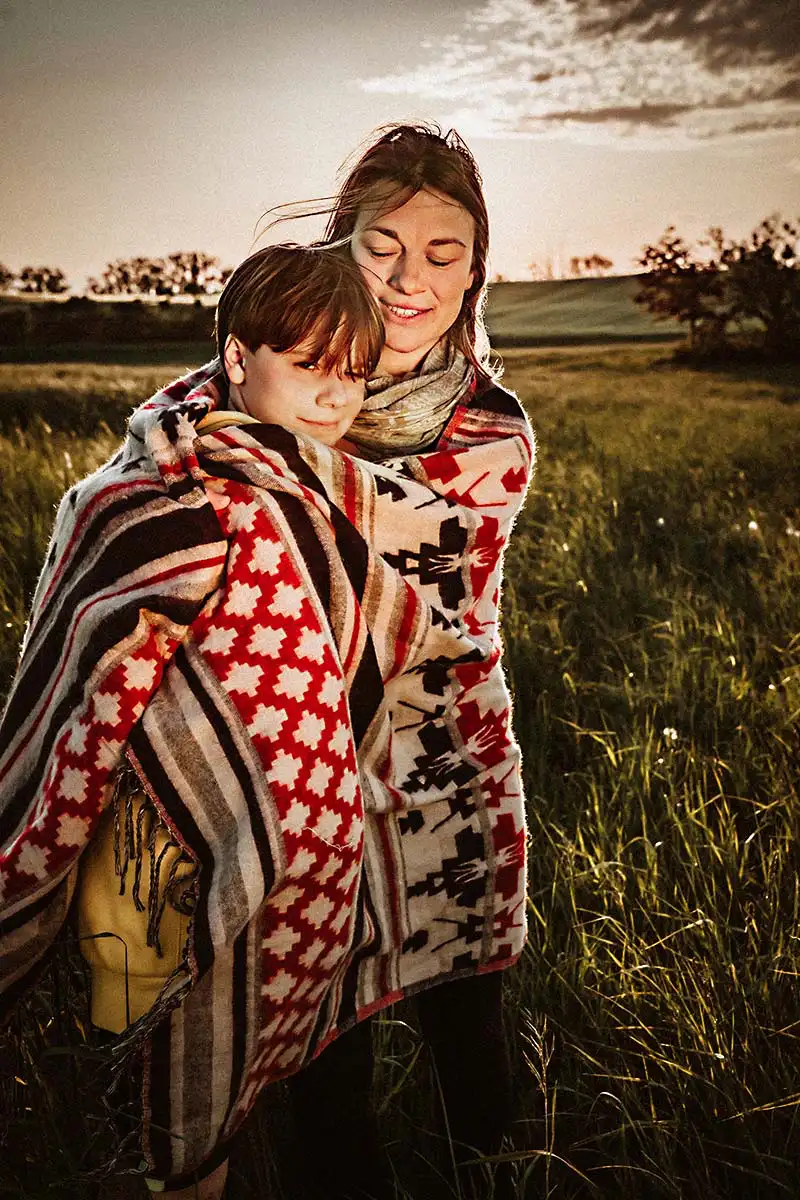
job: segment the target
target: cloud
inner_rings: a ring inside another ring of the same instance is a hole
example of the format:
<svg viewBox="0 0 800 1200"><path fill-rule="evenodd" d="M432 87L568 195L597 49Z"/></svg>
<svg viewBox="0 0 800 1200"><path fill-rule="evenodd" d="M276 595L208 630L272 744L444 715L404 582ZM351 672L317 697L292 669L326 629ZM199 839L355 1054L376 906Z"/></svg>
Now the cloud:
<svg viewBox="0 0 800 1200"><path fill-rule="evenodd" d="M789 65L795 71L800 60L800 9L785 0L690 0L609 0L602 4L594 0L573 0L581 29L589 35L606 33L633 36L643 41L681 42L693 45L711 70L720 71L731 66L746 66L756 63Z"/></svg>
<svg viewBox="0 0 800 1200"><path fill-rule="evenodd" d="M567 123L576 122L588 124L620 123L653 126L673 125L675 118L689 110L690 106L675 104L623 105L604 108L577 110L564 110L551 114L545 114L539 119L544 121L552 119Z"/></svg>
<svg viewBox="0 0 800 1200"><path fill-rule="evenodd" d="M800 14L789 13L783 0L608 0L486 0L466 13L460 32L427 49L428 59L406 72L360 81L366 92L413 96L433 103L470 136L567 136L583 141L627 139L635 141L677 143L745 136L800 127Z"/></svg>

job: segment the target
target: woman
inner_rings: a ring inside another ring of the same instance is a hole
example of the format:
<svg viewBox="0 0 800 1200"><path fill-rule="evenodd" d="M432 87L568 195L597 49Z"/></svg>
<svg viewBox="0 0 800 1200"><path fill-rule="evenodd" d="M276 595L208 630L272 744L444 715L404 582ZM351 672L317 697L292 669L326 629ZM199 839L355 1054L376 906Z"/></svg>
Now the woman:
<svg viewBox="0 0 800 1200"><path fill-rule="evenodd" d="M385 1165L374 1137L371 1150L358 1146L372 1120L367 1101L370 1060L366 1017L404 994L423 993L419 1013L439 1070L452 1137L481 1150L496 1149L508 1116L508 1078L500 1025L499 969L517 960L524 940L524 830L518 751L513 741L496 628L502 549L525 488L533 456L530 430L514 397L492 384L481 317L488 226L477 169L462 143L425 128L401 126L385 131L350 173L331 215L327 240L349 246L383 312L387 343L364 410L348 434L358 458L264 425L198 437L198 421L221 401L208 393L209 368L176 383L142 409L131 430L146 429L144 461L128 446L131 481L149 482L169 543L123 655L117 646L59 712L64 734L21 781L11 823L13 867L42 881L39 899L11 899L0 953L19 976L21 945L35 959L62 921L70 893L69 860L36 835L51 814L38 794L55 796L59 843L82 848L93 827L70 809L86 795L85 756L109 780L123 753L176 845L199 867L187 957L152 1011L131 1029L130 1044L145 1047L145 1151L150 1171L174 1193L202 1177L205 1196L220 1193L228 1142L268 1080L292 1075L295 1108L325 1162L325 1194L377 1193ZM39 586L38 605L56 603L61 576ZM117 721L120 697L132 698L136 725ZM211 506L205 484L228 502ZM238 637L243 661L230 661ZM66 551L57 541L47 562Z"/></svg>
<svg viewBox="0 0 800 1200"><path fill-rule="evenodd" d="M327 241L348 245L384 315L385 342L376 377L368 383L367 401L347 436L358 453L374 458L418 454L433 449L448 425L451 435L466 416L470 396L492 395L492 402L510 413L518 410L515 399L495 385L483 319L489 228L479 171L465 144L452 131L446 138L433 126L389 126L353 167L339 192L325 232ZM417 1005L422 1028L434 1058L444 1112L442 1125L454 1145L456 1161L497 1152L511 1119L510 1073L502 1025L500 972L470 974L470 966L458 979L418 993ZM324 1149L318 1157L320 1195L335 1163L334 1177L341 1188L360 1180L364 1194L381 1194L381 1157L368 1103L372 1061L369 1027L362 1023L289 1083L300 1128L325 1130ZM485 1183L479 1170L460 1170L463 1193L481 1195ZM335 1099L347 1089L352 1101L345 1119ZM513 823L519 829L524 821L521 795Z"/></svg>

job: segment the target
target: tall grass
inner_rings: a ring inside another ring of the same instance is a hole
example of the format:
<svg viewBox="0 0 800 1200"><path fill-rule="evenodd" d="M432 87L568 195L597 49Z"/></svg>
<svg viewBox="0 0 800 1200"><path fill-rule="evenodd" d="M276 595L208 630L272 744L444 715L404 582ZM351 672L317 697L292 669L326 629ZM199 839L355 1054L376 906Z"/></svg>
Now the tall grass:
<svg viewBox="0 0 800 1200"><path fill-rule="evenodd" d="M799 373L703 375L662 363L652 347L507 353L506 382L520 390L540 439L536 482L509 549L503 604L506 663L515 695L515 722L523 749L530 822L530 938L521 967L508 975L509 1031L514 1039L519 1117L515 1132L520 1196L615 1196L690 1200L797 1195L799 1162L800 911L797 771L800 704L800 411ZM57 498L66 483L106 455L114 442L102 404L75 438L69 388L56 406L44 374L37 384L40 423L0 439L1 606L0 691L10 674L25 611ZM75 1108L70 1071L41 1071L42 1028L60 1012L59 1042L82 1046L79 981L72 975L68 1003L55 1004L51 981L16 1020L13 1066L30 1101L11 1113L0 1159L0 1194L80 1196L87 1157L63 1113ZM424 1128L431 1087L417 1035L403 1010L378 1027L379 1091L401 1177L428 1198L435 1146ZM261 1105L233 1175L234 1196L281 1195L264 1130L280 1155L285 1136L279 1089ZM37 1132L50 1154L39 1156L35 1184L20 1192L21 1150ZM100 1158L99 1116L83 1132ZM142 375L142 396L155 383ZM78 367L69 382L80 393ZM102 369L90 387L102 391Z"/></svg>
<svg viewBox="0 0 800 1200"><path fill-rule="evenodd" d="M578 1167L603 1194L676 1197L796 1195L800 938L798 885L800 654L800 515L800 427L791 372L771 381L707 378L653 364L653 351L610 354L515 355L506 375L526 399L541 442L535 490L519 522L509 554L504 597L506 660L516 696L516 723L524 754L530 818L530 945L516 984L538 1097L530 1096L528 1139L558 1156L531 1160L539 1194L569 1195L587 1189L573 1174Z"/></svg>

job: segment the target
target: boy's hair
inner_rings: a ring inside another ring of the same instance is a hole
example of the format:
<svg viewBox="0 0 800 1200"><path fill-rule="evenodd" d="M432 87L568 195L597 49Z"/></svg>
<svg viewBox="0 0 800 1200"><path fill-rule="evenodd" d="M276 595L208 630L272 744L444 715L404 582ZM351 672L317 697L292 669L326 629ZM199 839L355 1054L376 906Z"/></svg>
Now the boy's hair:
<svg viewBox="0 0 800 1200"><path fill-rule="evenodd" d="M308 360L319 364L326 372L368 377L375 372L384 342L384 327L381 313L362 274L348 252L319 245L304 246L286 243L263 248L245 259L231 274L217 304L215 330L218 353L224 364L224 347L229 334L235 335L254 353L263 345L280 354L303 344L308 346Z"/></svg>

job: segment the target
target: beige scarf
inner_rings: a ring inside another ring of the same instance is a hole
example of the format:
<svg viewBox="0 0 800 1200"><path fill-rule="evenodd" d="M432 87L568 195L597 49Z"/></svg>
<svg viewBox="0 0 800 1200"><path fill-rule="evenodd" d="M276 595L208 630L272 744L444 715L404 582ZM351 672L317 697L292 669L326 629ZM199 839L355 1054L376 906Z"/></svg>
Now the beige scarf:
<svg viewBox="0 0 800 1200"><path fill-rule="evenodd" d="M365 403L346 436L358 449L360 455L370 461L419 453L435 443L446 427L459 401L465 396L474 379L474 369L463 354L440 341L428 353L415 373L399 379L388 376L376 376L368 381Z"/></svg>

